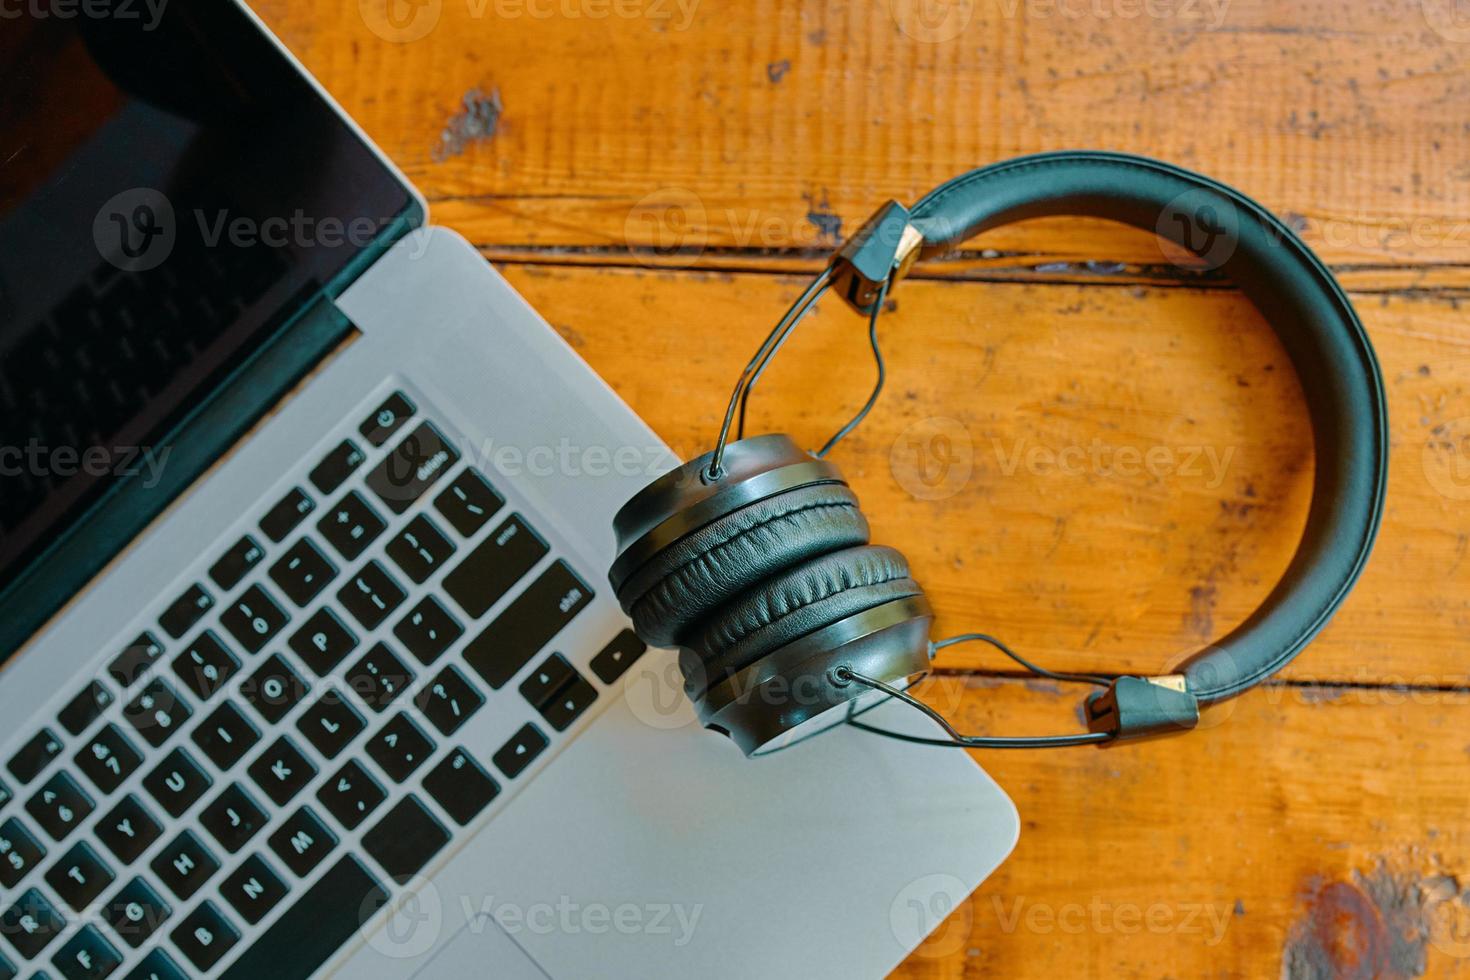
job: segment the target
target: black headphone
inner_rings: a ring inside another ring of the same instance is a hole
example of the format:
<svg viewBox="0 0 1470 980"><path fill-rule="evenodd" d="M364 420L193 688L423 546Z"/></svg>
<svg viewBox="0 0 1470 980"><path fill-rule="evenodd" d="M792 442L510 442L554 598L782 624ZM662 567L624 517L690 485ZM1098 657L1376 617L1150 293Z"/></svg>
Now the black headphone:
<svg viewBox="0 0 1470 980"><path fill-rule="evenodd" d="M847 242L766 339L735 388L714 450L659 478L629 501L614 518L618 554L608 578L639 636L653 646L678 646L685 687L706 727L727 734L750 756L855 717L875 700L898 697L921 709L947 729L946 741L882 731L914 741L973 747L1053 746L1105 741L1193 728L1201 706L1237 695L1277 672L1325 625L1353 585L1369 555L1384 505L1389 442L1384 386L1372 346L1348 299L1329 271L1288 226L1241 193L1201 175L1148 158L1109 152L1069 151L1023 157L971 171L931 191L910 210L890 201ZM931 644L932 609L899 551L869 543L869 524L827 452L863 419L880 394L884 373L875 327L888 293L917 260L945 252L985 230L1022 219L1062 213L1100 217L1155 231L1224 271L1274 326L1297 372L1309 406L1315 443L1315 485L1304 533L1286 572L1259 608L1228 635L1187 661L1179 674L1160 677L1061 675L1043 671L981 633ZM742 438L749 391L801 318L831 288L867 317L879 381L866 405L816 453L804 452L785 434ZM936 649L963 639L986 639L1038 674L1102 685L1087 703L1088 733L1037 738L963 736L902 690L926 674Z"/></svg>

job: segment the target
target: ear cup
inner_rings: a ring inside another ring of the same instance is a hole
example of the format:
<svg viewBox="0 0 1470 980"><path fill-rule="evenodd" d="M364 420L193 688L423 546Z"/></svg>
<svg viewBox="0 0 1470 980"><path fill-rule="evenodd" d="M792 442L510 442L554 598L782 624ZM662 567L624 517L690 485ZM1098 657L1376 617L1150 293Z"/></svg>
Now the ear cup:
<svg viewBox="0 0 1470 980"><path fill-rule="evenodd" d="M698 658L698 664L686 657L681 659L686 675L700 691L755 662L776 649L839 620L896 599L922 595L922 589L912 580L905 557L892 548L881 546L859 546L824 555L791 568L758 585L717 612L712 619L701 625L686 645Z"/></svg>
<svg viewBox="0 0 1470 980"><path fill-rule="evenodd" d="M654 646L681 644L693 628L731 600L783 570L828 553L867 543L869 532L868 523L858 508L856 496L845 486L833 483L800 487L751 504L718 519L659 552L623 584L617 596L640 637Z"/></svg>

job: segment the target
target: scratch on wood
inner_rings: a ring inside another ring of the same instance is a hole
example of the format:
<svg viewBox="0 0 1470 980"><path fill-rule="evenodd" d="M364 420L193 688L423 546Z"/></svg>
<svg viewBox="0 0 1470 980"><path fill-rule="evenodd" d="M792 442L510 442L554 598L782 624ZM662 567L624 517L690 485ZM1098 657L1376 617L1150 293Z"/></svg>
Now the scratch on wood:
<svg viewBox="0 0 1470 980"><path fill-rule="evenodd" d="M471 143L492 139L497 133L504 108L499 88L492 89L488 94L478 87L469 90L463 97L461 109L449 119L441 134L439 143L431 154L436 162L442 162L450 157L461 155Z"/></svg>

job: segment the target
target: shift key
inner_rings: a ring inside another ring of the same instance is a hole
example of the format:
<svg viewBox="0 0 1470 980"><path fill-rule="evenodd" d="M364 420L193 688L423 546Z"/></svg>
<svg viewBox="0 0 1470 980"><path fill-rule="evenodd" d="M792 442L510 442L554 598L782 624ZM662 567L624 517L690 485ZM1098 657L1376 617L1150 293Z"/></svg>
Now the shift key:
<svg viewBox="0 0 1470 980"><path fill-rule="evenodd" d="M590 602L593 592L565 562L559 560L546 569L525 591L510 603L464 651L466 661L480 673L492 688L501 688Z"/></svg>
<svg viewBox="0 0 1470 980"><path fill-rule="evenodd" d="M479 617L487 611L549 551L548 544L517 514L513 514L490 534L481 544L448 573L443 582L444 590L472 617Z"/></svg>

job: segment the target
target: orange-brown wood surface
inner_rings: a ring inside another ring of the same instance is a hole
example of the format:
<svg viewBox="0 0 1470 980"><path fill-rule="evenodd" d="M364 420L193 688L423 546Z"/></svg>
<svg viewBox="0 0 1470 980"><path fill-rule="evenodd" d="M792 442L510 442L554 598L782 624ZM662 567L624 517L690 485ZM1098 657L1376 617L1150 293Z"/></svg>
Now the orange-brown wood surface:
<svg viewBox="0 0 1470 980"><path fill-rule="evenodd" d="M429 198L433 220L466 235L680 453L704 451L739 366L831 248L888 196L907 201L960 170L1026 152L1073 147L1115 148L1166 158L1229 181L1285 216L1344 280L1377 348L1389 390L1393 448L1387 513L1373 561L1340 615L1278 683L1208 712L1201 733L1105 750L978 755L1019 806L1024 828L1014 856L898 972L903 977L1020 976L1453 976L1470 967L1470 327L1460 306L1470 284L1470 21L1452 0L1246 3L1242 0L749 0L366 0L327 5L256 0L257 11ZM891 382L879 409L837 453L883 541L904 549L936 604L941 633L983 628L1053 668L1160 672L1230 629L1265 595L1289 558L1311 494L1312 441L1292 366L1260 317L1211 270L1162 249L1152 236L1095 222L1050 219L998 230L902 284L882 322ZM819 442L865 397L873 372L860 322L829 301L790 345L753 400L754 423ZM980 647L946 650L926 693L969 729L1036 733L1075 728L1080 692L1022 678Z"/></svg>

